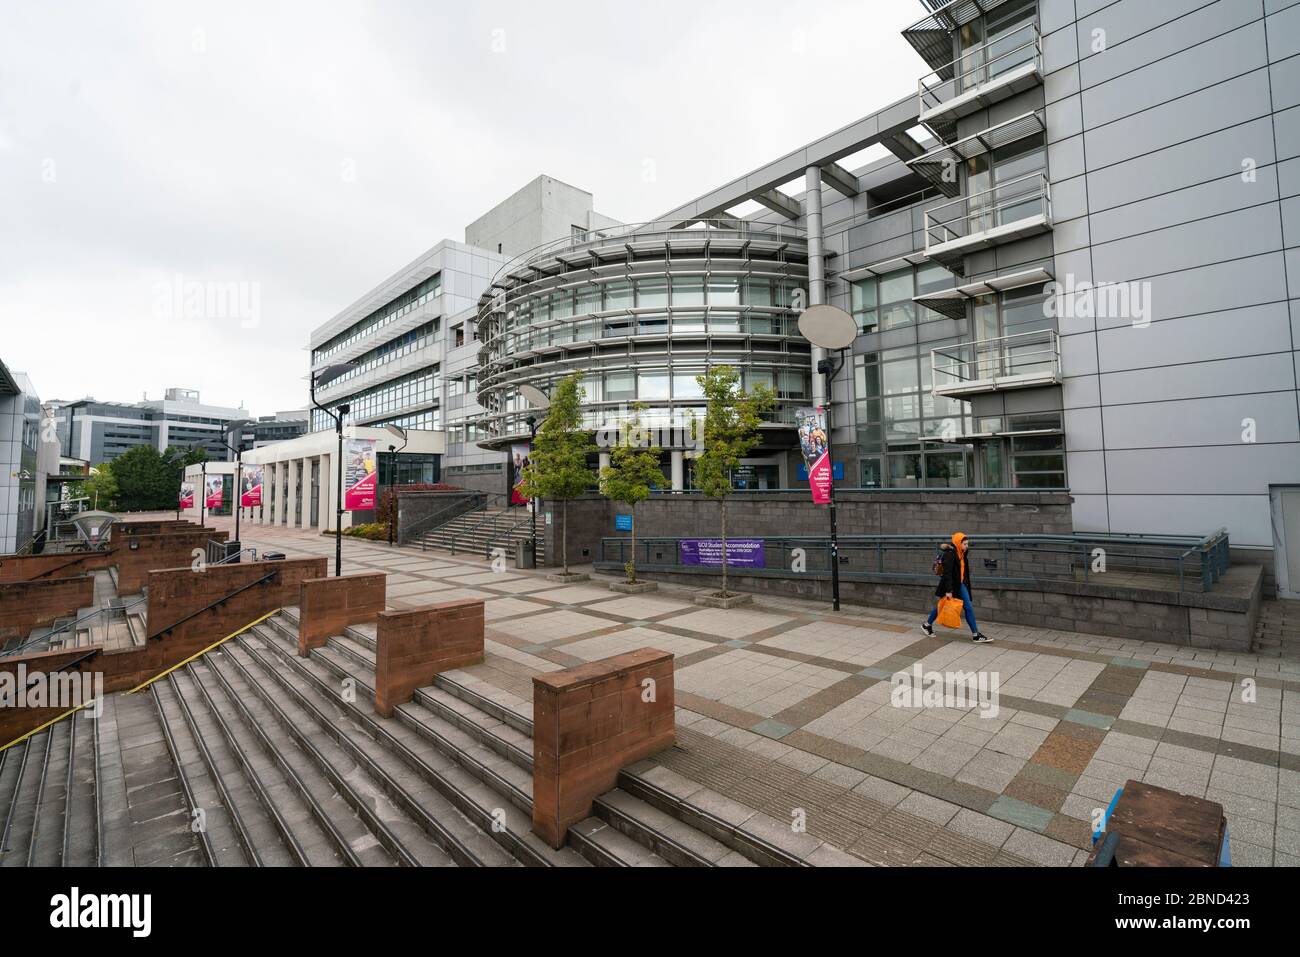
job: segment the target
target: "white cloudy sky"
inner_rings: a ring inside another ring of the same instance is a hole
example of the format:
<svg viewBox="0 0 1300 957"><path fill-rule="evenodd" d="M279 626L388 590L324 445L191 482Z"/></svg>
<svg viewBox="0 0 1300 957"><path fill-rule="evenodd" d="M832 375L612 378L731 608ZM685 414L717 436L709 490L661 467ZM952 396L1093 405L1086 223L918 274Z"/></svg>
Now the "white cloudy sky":
<svg viewBox="0 0 1300 957"><path fill-rule="evenodd" d="M201 389L204 400L263 414L304 405L307 333L441 238L463 239L464 225L542 172L594 193L597 210L626 222L645 221L913 91L924 66L899 35L925 12L917 0L571 0L561 3L380 0L369 2L5 0L0 5L0 360L30 374L42 398L135 400L173 385ZM258 322L172 315L160 291L178 283L241 283L256 299ZM646 159L654 162L655 181L642 177Z"/></svg>

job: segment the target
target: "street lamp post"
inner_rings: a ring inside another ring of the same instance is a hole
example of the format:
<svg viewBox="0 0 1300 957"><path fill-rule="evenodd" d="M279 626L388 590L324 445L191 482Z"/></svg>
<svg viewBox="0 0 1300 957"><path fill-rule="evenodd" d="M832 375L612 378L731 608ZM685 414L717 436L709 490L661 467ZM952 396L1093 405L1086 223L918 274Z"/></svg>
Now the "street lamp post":
<svg viewBox="0 0 1300 957"><path fill-rule="evenodd" d="M233 483L233 499L232 504L235 516L235 544L237 555L242 549L242 540L240 534L240 521L242 509L242 434L234 446L222 439L222 444L236 456L236 471ZM243 429L251 420L244 419L235 421L227 424L225 434L229 435ZM235 562L240 561L237 556Z"/></svg>
<svg viewBox="0 0 1300 957"><path fill-rule="evenodd" d="M312 375L310 381L310 393L312 405L330 417L334 421L337 437L337 478L336 493L337 497L335 517L336 559L336 577L341 576L341 525L344 508L343 475L343 420L350 410L350 405L344 403L337 406L337 412L331 411L318 403L316 399L316 390L318 386L324 386L357 367L356 362L345 362L329 366L319 372Z"/></svg>
<svg viewBox="0 0 1300 957"><path fill-rule="evenodd" d="M519 393L530 405L543 413L543 419L550 405L549 397L538 388L530 384L524 384L519 387ZM537 562L537 514L541 506L541 497L531 500L531 517L530 546L532 554L532 564L535 569ZM538 420L535 415L529 415L525 420L530 430L530 441L529 450L530 458L534 451Z"/></svg>
<svg viewBox="0 0 1300 957"><path fill-rule="evenodd" d="M827 305L814 305L804 311L798 321L800 331L813 345L828 352L836 352L838 361L827 358L818 360L816 372L826 377L824 410L828 448L833 449L831 412L833 380L844 365L844 351L851 346L857 335L857 321L843 309ZM833 610L839 612L840 606L839 560L833 460L832 456L828 495L830 531L830 555Z"/></svg>
<svg viewBox="0 0 1300 957"><path fill-rule="evenodd" d="M388 448L390 456L390 490L396 486L395 476L397 460L397 456L406 446L409 442L407 431L393 424L385 425L386 430L403 442L400 448L390 444ZM396 523L396 514L386 516L388 524L388 543L390 547L394 544L394 531Z"/></svg>

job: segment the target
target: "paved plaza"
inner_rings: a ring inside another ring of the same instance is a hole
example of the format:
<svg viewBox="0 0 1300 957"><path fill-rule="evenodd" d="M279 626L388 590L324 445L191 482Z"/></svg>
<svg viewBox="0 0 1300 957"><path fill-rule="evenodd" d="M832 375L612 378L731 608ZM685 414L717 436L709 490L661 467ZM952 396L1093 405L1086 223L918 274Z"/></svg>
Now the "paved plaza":
<svg viewBox="0 0 1300 957"><path fill-rule="evenodd" d="M656 783L682 796L697 794L723 816L760 810L779 820L805 822L799 839L829 846L876 865L1079 865L1086 858L1093 816L1128 779L1139 780L1220 802L1229 821L1234 866L1300 865L1300 662L986 622L995 644L972 645L963 630L928 638L919 629L924 609L909 614L859 606L833 615L813 603L764 597L751 606L725 611L695 606L692 589L664 586L657 593L629 596L612 593L601 579L567 586L549 582L542 571L494 570L480 558L344 539L344 573L387 572L389 606L407 608L455 598L483 598L487 622L485 662L458 673L462 681L531 719L532 676L649 645L676 655L677 745L646 763ZM895 707L890 678L919 664L923 672L980 672L998 677L996 710L974 703ZM245 546L284 551L291 557L328 555L333 569L334 540L317 534L264 526L245 527Z"/></svg>

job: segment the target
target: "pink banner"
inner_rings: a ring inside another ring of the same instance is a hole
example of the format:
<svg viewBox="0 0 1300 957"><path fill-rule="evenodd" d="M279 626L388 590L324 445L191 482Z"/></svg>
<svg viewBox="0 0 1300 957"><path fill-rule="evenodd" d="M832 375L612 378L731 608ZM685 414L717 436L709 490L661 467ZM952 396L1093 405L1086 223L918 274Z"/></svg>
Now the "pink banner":
<svg viewBox="0 0 1300 957"><path fill-rule="evenodd" d="M829 451L825 451L809 470L809 483L814 504L828 504L830 500L832 477L832 466Z"/></svg>
<svg viewBox="0 0 1300 957"><path fill-rule="evenodd" d="M190 483L183 483L179 495L178 501L180 509L189 509L194 507L195 500L194 497L194 486Z"/></svg>
<svg viewBox="0 0 1300 957"><path fill-rule="evenodd" d="M264 470L262 465L244 467L244 473L241 477L241 490L240 501L241 507L258 507L262 505L262 499L264 479Z"/></svg>
<svg viewBox="0 0 1300 957"><path fill-rule="evenodd" d="M377 473L374 440L350 439L347 447L344 508L348 510L372 510L376 508L377 483Z"/></svg>
<svg viewBox="0 0 1300 957"><path fill-rule="evenodd" d="M221 508L223 501L224 481L222 476L215 476L207 478L207 485L205 499L206 508L211 509Z"/></svg>

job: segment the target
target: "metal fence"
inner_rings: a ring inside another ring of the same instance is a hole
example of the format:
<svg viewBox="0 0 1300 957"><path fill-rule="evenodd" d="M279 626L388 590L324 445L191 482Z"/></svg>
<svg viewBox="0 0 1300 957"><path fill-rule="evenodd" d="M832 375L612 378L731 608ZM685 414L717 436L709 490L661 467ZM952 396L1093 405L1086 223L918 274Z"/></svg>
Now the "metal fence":
<svg viewBox="0 0 1300 957"><path fill-rule="evenodd" d="M1078 582L1193 592L1210 592L1229 566L1229 539L1225 528L1205 537L1092 534L1056 535L982 535L972 537L969 555L972 583L1018 585L1046 582ZM881 535L873 536L842 536L838 538L841 580L875 582L934 583L932 564L943 538L932 535L908 536ZM756 539L731 535L727 555L732 556L731 543L757 542L744 565L729 558L729 573L739 576L829 578L831 557L828 537L771 537ZM636 538L636 570L698 574L718 574L718 565L684 564L681 543L690 539L652 537ZM596 567L601 570L620 571L632 556L629 538L603 538Z"/></svg>

